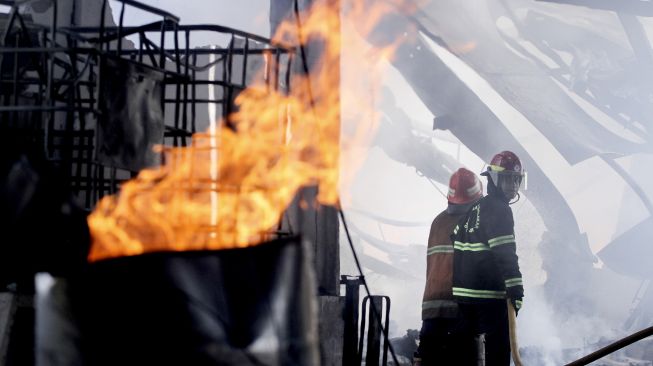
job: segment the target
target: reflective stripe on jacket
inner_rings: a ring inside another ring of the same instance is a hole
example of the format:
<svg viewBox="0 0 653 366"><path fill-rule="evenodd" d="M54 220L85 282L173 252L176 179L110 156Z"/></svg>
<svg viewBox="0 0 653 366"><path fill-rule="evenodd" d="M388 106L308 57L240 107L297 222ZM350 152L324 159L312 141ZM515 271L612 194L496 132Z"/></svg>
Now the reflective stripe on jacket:
<svg viewBox="0 0 653 366"><path fill-rule="evenodd" d="M427 265L426 282L422 306L422 320L437 318L455 318L458 314L458 306L452 296L453 257L454 249L451 240L451 234L453 229L463 214L453 215L445 211L437 216L432 223L428 241L427 256Z"/></svg>
<svg viewBox="0 0 653 366"><path fill-rule="evenodd" d="M512 210L508 204L495 196L490 195L481 199L454 228L452 238L454 242L454 270L452 295L458 302L477 303L492 301L504 301L509 298L521 301L523 294L523 283L517 257Z"/></svg>

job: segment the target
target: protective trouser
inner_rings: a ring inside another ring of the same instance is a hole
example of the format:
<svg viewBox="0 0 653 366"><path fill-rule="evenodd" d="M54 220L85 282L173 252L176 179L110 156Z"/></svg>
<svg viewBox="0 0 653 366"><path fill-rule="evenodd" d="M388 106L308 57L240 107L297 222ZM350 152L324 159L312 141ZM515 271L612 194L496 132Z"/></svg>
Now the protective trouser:
<svg viewBox="0 0 653 366"><path fill-rule="evenodd" d="M441 366L454 365L458 366L476 365L476 343L473 334L467 331L467 328L461 318L448 319L444 318L438 318L434 319L428 319L423 321L420 333L420 340L418 351L422 366Z"/></svg>
<svg viewBox="0 0 653 366"><path fill-rule="evenodd" d="M485 334L485 366L510 366L510 344L507 307L505 301L479 304L458 304L466 323L474 334Z"/></svg>

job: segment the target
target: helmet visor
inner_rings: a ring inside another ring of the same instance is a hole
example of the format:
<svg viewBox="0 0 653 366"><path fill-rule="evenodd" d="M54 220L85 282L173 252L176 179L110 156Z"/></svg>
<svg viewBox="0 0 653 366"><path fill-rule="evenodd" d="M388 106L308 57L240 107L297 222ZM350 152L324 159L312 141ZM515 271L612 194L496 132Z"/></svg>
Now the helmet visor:
<svg viewBox="0 0 653 366"><path fill-rule="evenodd" d="M527 174L524 172L503 171L497 172L497 176L499 184L504 184L508 186L513 186L517 190L525 191L527 188L526 184L527 180Z"/></svg>
<svg viewBox="0 0 653 366"><path fill-rule="evenodd" d="M480 174L483 176L489 176L494 183L498 186L500 177L507 177L509 176L513 178L507 178L514 182L517 182L520 191L526 191L528 187L528 175L526 171L522 171L518 172L507 170L502 170L503 168L491 165L486 165L485 170Z"/></svg>

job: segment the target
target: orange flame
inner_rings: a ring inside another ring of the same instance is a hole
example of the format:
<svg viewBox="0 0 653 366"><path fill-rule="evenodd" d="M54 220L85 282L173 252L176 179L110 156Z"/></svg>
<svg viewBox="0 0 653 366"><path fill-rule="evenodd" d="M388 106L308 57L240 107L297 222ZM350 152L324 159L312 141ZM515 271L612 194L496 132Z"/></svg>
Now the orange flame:
<svg viewBox="0 0 653 366"><path fill-rule="evenodd" d="M358 33L370 32L384 15L397 9L385 3L364 6L355 2L342 16L338 5L316 4L300 17L302 24L301 44L319 39L323 48L320 54L321 62L312 65L310 79L296 75L292 81L292 96L255 86L245 90L234 100L239 110L229 118L237 128L235 132L220 123L218 128L193 136L191 146L184 148L161 148L166 162L160 167L141 171L136 178L123 184L119 195L103 197L88 219L93 241L88 260L93 261L119 256L135 255L151 251L220 249L250 246L270 238L270 233L300 187L314 184L319 186L318 202L325 204L335 204L338 200L338 186L341 181L339 166L343 153L358 142L371 139L377 117L373 106L356 105L354 118L361 119L352 130L341 133L341 103L360 103L361 95L355 84L341 89L339 67L342 48L366 51L355 59L362 78L378 79L371 71L380 58L390 57L396 45L388 45L379 50L363 45L361 38L351 37L351 30L341 34L341 20L355 19ZM274 40L298 40L296 18L280 25Z"/></svg>

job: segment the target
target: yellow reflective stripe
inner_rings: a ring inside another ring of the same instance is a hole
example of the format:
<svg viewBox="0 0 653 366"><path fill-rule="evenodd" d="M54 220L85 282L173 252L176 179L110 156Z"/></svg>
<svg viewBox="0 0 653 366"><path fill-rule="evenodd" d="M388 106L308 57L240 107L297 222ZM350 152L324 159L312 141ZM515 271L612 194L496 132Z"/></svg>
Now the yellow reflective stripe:
<svg viewBox="0 0 653 366"><path fill-rule="evenodd" d="M518 308L519 310L522 306L522 300L516 300L515 302L517 310Z"/></svg>
<svg viewBox="0 0 653 366"><path fill-rule="evenodd" d="M465 288L457 287L452 287L452 291L471 293L476 293L490 295L499 295L503 296L507 292L500 290L482 290Z"/></svg>
<svg viewBox="0 0 653 366"><path fill-rule="evenodd" d="M454 252L454 248L450 245L438 245L428 248L427 252L427 256L428 255L439 253L452 253Z"/></svg>
<svg viewBox="0 0 653 366"><path fill-rule="evenodd" d="M501 299L505 298L506 293L505 291L483 290L468 289L466 288L453 287L452 292L454 296L467 297L481 298L492 299Z"/></svg>
<svg viewBox="0 0 653 366"><path fill-rule="evenodd" d="M456 225L456 226L453 231L453 234L457 234L459 229L459 225Z"/></svg>
<svg viewBox="0 0 653 366"><path fill-rule="evenodd" d="M508 287L520 286L523 285L523 282L521 277L517 278L505 279L505 286Z"/></svg>
<svg viewBox="0 0 653 366"><path fill-rule="evenodd" d="M516 242L515 241L515 237L511 234L512 235L507 235L501 236L494 238L488 240L488 243L491 249L499 245L507 244Z"/></svg>
<svg viewBox="0 0 653 366"><path fill-rule="evenodd" d="M514 240L510 240L510 241L496 243L490 244L490 248L494 248L501 245L508 244L512 244L516 242Z"/></svg>
<svg viewBox="0 0 653 366"><path fill-rule="evenodd" d="M504 171L505 169L506 168L496 165L489 165L492 169L494 171Z"/></svg>
<svg viewBox="0 0 653 366"><path fill-rule="evenodd" d="M490 243L497 241L501 241L505 239L510 239L514 240L514 234L508 234L510 235L497 236L499 237L492 238L487 241Z"/></svg>
<svg viewBox="0 0 653 366"><path fill-rule="evenodd" d="M508 234L510 235L497 236L499 237L492 238L488 240L488 243L492 243L501 241L505 241L507 239L514 240L515 238L513 234Z"/></svg>
<svg viewBox="0 0 653 366"><path fill-rule="evenodd" d="M454 242L454 247L456 250L465 251L485 251L490 249L483 243L465 243L457 241Z"/></svg>

